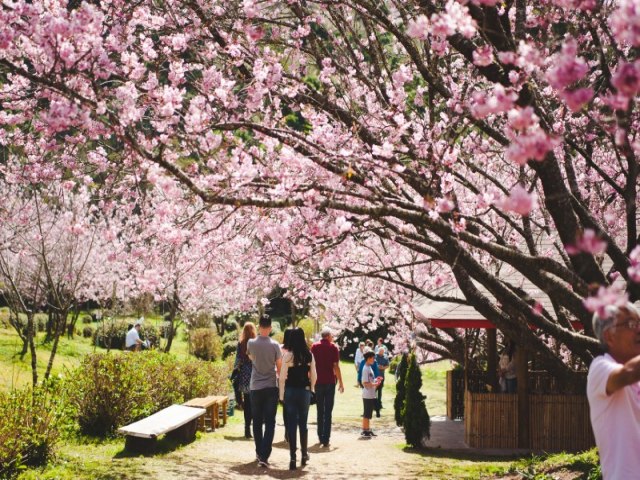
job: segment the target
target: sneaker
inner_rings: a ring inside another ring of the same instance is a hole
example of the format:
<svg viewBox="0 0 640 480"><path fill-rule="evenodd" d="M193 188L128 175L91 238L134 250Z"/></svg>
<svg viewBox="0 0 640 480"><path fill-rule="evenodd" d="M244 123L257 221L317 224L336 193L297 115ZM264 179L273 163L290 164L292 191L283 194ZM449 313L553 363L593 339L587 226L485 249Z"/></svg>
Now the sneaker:
<svg viewBox="0 0 640 480"><path fill-rule="evenodd" d="M263 468L267 468L269 467L269 463L268 460L261 460L263 459L259 460L258 465L259 466Z"/></svg>
<svg viewBox="0 0 640 480"><path fill-rule="evenodd" d="M361 434L362 437L372 437L372 432L370 431L362 431Z"/></svg>
<svg viewBox="0 0 640 480"><path fill-rule="evenodd" d="M368 431L370 437L371 436L373 437L378 435L376 434L371 430Z"/></svg>

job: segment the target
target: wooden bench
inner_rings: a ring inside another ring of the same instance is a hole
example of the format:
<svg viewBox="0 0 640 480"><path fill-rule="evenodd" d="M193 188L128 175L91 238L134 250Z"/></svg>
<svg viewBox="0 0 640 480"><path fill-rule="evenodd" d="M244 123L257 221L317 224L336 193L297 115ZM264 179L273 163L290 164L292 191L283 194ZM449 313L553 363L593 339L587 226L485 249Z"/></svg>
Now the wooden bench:
<svg viewBox="0 0 640 480"><path fill-rule="evenodd" d="M184 443L192 441L195 437L198 418L204 416L206 409L177 405L172 405L144 419L118 429L118 432L126 436L125 449L141 453L150 453L154 451L158 436L164 434L176 440Z"/></svg>
<svg viewBox="0 0 640 480"><path fill-rule="evenodd" d="M221 412L223 415L223 425L226 425L227 419L228 397L224 396L208 396L206 397L199 397L190 400L184 404L186 406L204 408L206 411L205 415L198 420L198 429L202 431L207 431L207 429L213 431L220 426L219 416Z"/></svg>

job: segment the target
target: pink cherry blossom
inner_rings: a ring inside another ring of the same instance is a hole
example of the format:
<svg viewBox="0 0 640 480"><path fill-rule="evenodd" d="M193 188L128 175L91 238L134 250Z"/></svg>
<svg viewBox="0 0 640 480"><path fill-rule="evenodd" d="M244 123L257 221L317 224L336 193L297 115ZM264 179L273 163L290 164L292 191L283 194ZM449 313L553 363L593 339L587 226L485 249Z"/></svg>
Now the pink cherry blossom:
<svg viewBox="0 0 640 480"><path fill-rule="evenodd" d="M584 305L587 310L591 312L595 312L602 318L607 318L611 315L609 307L623 307L628 301L628 295L621 290L617 285L613 285L606 287L600 286L595 296L591 296L584 300Z"/></svg>
<svg viewBox="0 0 640 480"><path fill-rule="evenodd" d="M607 247L607 242L601 239L593 229L585 229L583 233L576 239L575 245L567 245L565 248L570 255L576 255L582 252L599 255L605 252Z"/></svg>
<svg viewBox="0 0 640 480"><path fill-rule="evenodd" d="M633 62L622 62L612 74L611 83L617 90L621 94L627 97L634 97L640 90L640 61Z"/></svg>
<svg viewBox="0 0 640 480"><path fill-rule="evenodd" d="M426 40L428 36L429 26L429 22L428 18L424 15L420 15L414 19L410 20L407 27L407 33L410 37L415 38L421 40Z"/></svg>
<svg viewBox="0 0 640 480"><path fill-rule="evenodd" d="M535 191L530 193L520 184L518 184L511 190L510 195L495 203L497 206L503 210L513 212L523 216L529 216L532 211L537 207L537 195Z"/></svg>

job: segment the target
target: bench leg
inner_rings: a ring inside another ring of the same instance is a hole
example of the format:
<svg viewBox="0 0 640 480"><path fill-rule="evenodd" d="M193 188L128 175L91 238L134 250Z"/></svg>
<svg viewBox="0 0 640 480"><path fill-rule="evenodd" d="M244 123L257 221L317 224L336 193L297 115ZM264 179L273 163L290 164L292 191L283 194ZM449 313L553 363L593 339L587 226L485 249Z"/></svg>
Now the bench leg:
<svg viewBox="0 0 640 480"><path fill-rule="evenodd" d="M219 428L219 405L216 401L216 403L212 405L212 425L214 429Z"/></svg>
<svg viewBox="0 0 640 480"><path fill-rule="evenodd" d="M227 423L228 409L228 402L225 401L223 404L223 424L225 427Z"/></svg>
<svg viewBox="0 0 640 480"><path fill-rule="evenodd" d="M197 427L197 418L179 427L167 433L167 437L171 438L177 441L182 443L186 443L190 442L194 440Z"/></svg>
<svg viewBox="0 0 640 480"><path fill-rule="evenodd" d="M132 452L146 454L154 453L157 442L157 438L144 438L126 435L125 440L125 450Z"/></svg>

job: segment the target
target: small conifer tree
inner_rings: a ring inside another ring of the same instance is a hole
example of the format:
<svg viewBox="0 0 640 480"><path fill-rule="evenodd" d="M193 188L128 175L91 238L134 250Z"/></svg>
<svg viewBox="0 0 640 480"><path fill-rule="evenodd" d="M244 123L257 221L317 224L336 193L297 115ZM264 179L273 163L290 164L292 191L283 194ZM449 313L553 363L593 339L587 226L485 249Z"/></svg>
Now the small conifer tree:
<svg viewBox="0 0 640 480"><path fill-rule="evenodd" d="M405 382L408 364L408 354L403 354L400 362L397 368L396 396L394 402L395 419L397 426L402 427L404 424L404 420L402 412L405 399Z"/></svg>
<svg viewBox="0 0 640 480"><path fill-rule="evenodd" d="M415 354L412 353L409 359L405 383L405 396L404 407L402 413L405 438L408 444L418 448L423 446L423 440L430 437L430 420L425 403L425 396L421 393L422 381L421 372Z"/></svg>

